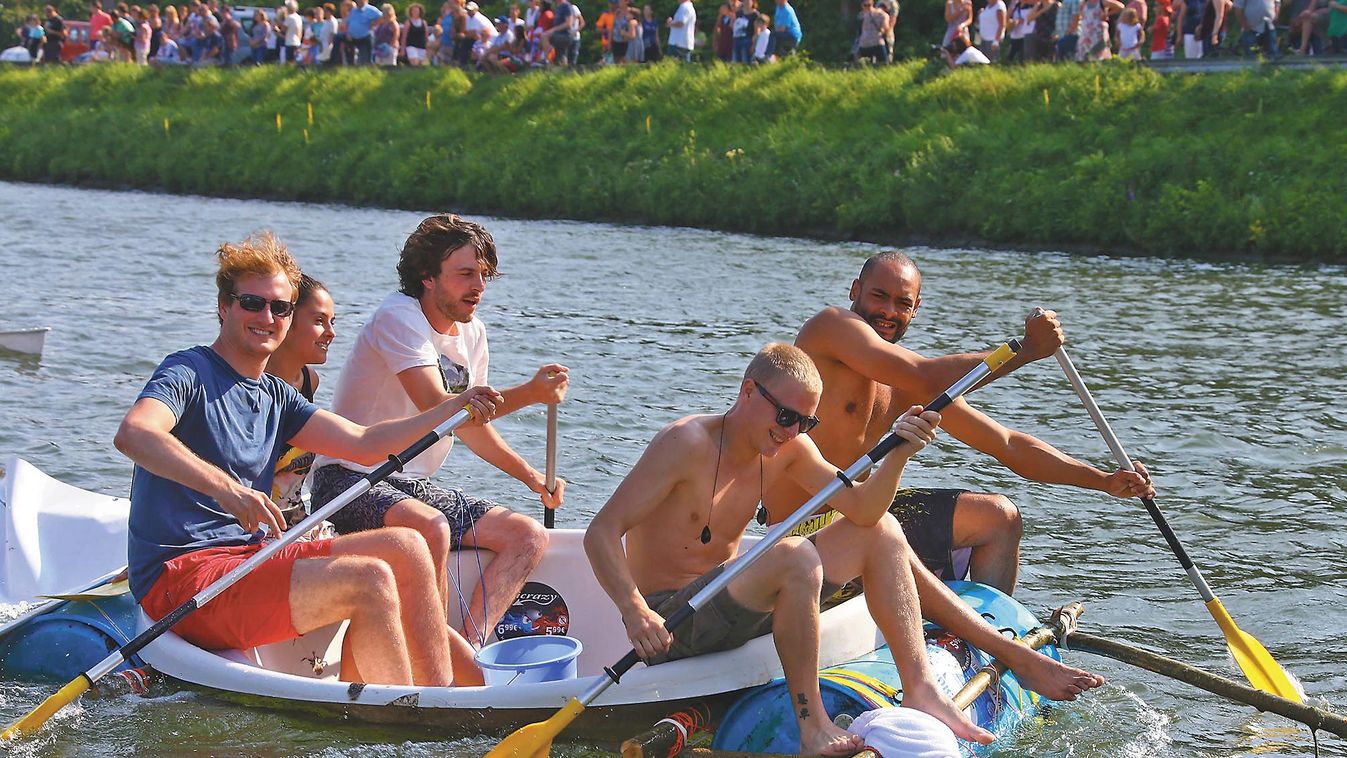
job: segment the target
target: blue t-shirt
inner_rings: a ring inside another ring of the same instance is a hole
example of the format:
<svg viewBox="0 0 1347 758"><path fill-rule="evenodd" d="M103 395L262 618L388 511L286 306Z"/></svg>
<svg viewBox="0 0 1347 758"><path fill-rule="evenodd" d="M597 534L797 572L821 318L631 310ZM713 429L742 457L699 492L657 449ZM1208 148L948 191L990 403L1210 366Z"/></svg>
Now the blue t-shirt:
<svg viewBox="0 0 1347 758"><path fill-rule="evenodd" d="M556 6L553 23L551 30L556 31L567 30L574 10L572 4L564 0Z"/></svg>
<svg viewBox="0 0 1347 758"><path fill-rule="evenodd" d="M786 35L790 37L798 44L802 38L802 30L795 11L791 4L787 3L777 7L774 16L774 27L784 28Z"/></svg>
<svg viewBox="0 0 1347 758"><path fill-rule="evenodd" d="M259 381L239 374L210 347L199 346L169 355L158 367L138 398L153 398L166 404L177 419L171 433L196 455L217 466L244 485L264 493L271 493L274 468L283 445L306 424L317 408L283 380L265 373ZM130 588L137 601L144 597L161 573L165 561L197 549L247 544L260 538L261 533L249 534L209 496L135 466L133 474L129 522L128 555Z"/></svg>
<svg viewBox="0 0 1347 758"><path fill-rule="evenodd" d="M371 4L366 4L363 8L359 6L352 8L347 17L347 34L350 39L362 39L369 36L372 24L382 17L382 13Z"/></svg>

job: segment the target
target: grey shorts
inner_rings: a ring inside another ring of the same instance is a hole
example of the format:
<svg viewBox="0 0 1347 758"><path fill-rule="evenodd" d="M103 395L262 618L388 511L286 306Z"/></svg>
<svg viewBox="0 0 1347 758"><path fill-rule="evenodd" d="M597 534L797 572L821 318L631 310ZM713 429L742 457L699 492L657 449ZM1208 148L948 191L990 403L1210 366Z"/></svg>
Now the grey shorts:
<svg viewBox="0 0 1347 758"><path fill-rule="evenodd" d="M901 525L909 545L930 571L940 579L963 579L967 576L969 549L953 550L953 520L958 497L969 491L956 489L903 488L898 491L889 511Z"/></svg>
<svg viewBox="0 0 1347 758"><path fill-rule="evenodd" d="M390 477L372 486L370 490L328 518L340 535L383 528L386 514L396 503L409 499L419 500L437 509L446 517L451 529L451 549L457 549L462 538L485 513L499 504L465 495L461 490L441 487L425 479L411 479ZM317 509L334 499L364 478L364 474L335 464L322 467L313 473L312 494L313 508Z"/></svg>
<svg viewBox="0 0 1347 758"><path fill-rule="evenodd" d="M737 648L751 640L771 631L773 612L749 609L735 600L727 589L719 592L689 618L672 630L673 640L669 650L647 661L648 666L695 656ZM648 606L666 619L724 571L724 563L703 575L681 589L653 592L643 596ZM820 599L831 597L841 586L824 581Z"/></svg>

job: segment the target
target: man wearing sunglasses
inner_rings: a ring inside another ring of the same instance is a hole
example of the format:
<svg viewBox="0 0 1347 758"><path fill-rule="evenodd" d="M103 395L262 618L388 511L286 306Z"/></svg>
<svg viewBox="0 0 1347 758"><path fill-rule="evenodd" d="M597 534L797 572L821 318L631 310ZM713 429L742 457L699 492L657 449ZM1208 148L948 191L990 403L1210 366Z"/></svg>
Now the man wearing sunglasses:
<svg viewBox="0 0 1347 758"><path fill-rule="evenodd" d="M813 439L828 461L851 461L871 447L910 404L934 396L981 361L986 354L955 354L928 359L897 344L915 318L920 304L921 271L901 252L883 252L868 259L850 288L851 310L829 306L811 319L799 331L795 344L811 356L823 376L825 389L820 406L831 423L813 432ZM1003 495L952 489L903 489L889 510L898 518L914 551L935 576L949 579L970 578L1012 594L1017 581L1022 525L1017 507ZM994 457L1015 472L1032 480L1100 490L1116 497L1149 496L1155 494L1145 470L1138 462L1138 473L1121 470L1108 474L1080 461L1031 436L1003 426L961 399L945 410L943 426L955 438ZM1064 340L1055 312L1033 313L1025 323L1025 346L1001 373L1053 354ZM777 520L806 499L807 493L787 485L771 496ZM935 582L925 588L932 594L941 592L943 586Z"/></svg>
<svg viewBox="0 0 1347 758"><path fill-rule="evenodd" d="M129 578L133 595L151 618L160 619L257 552L265 535L284 532L285 519L269 495L276 460L283 443L372 463L405 448L466 405L489 419L501 397L487 387L474 387L417 416L365 426L316 408L285 382L264 372L268 359L287 336L301 273L284 246L268 233L219 248L217 315L221 329L211 346L199 346L170 355L161 363L120 425L114 444L134 462L128 545ZM456 681L453 654L470 655L466 642L449 629L435 583L434 565L424 539L409 528L292 543L174 627L175 633L206 649L245 649L281 641L344 620L349 620L341 675L347 680L391 684L448 685ZM480 672L470 665L459 668L458 683L481 683Z"/></svg>
<svg viewBox="0 0 1347 758"><path fill-rule="evenodd" d="M750 362L732 407L723 414L686 417L662 429L587 529L584 543L598 580L620 610L631 644L648 665L738 647L753 638L773 631L801 732L801 754L852 755L862 747L860 739L834 726L821 706L817 675L819 648L819 600L850 580L861 576L870 592L867 603L894 656L905 687L904 705L932 714L961 738L988 744L993 736L972 723L936 687L924 654L916 592L907 562L894 567L891 557L908 552L900 527L887 511L908 458L933 439L940 415L913 407L893 427L908 442L886 457L868 480L838 494L830 503L845 516L810 538L786 537L671 634L663 628L664 618L687 601L734 560L745 529L766 493L786 482L813 493L834 482L837 469L825 461L804 431L820 423L815 415L822 387L816 368L803 352L786 344L768 345Z"/></svg>

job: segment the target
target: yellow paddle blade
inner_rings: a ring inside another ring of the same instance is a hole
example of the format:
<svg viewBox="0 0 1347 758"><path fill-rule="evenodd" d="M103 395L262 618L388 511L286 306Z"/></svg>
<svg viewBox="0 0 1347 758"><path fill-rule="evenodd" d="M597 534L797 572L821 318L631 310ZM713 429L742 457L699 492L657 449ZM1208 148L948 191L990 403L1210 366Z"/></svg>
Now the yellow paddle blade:
<svg viewBox="0 0 1347 758"><path fill-rule="evenodd" d="M1231 654L1251 685L1257 689L1297 702L1303 702L1303 695L1291 678L1257 639L1239 629L1218 598L1214 598L1205 605L1221 629Z"/></svg>
<svg viewBox="0 0 1347 758"><path fill-rule="evenodd" d="M85 601L119 596L129 593L129 580L123 580L88 589L81 592L44 595L38 597L70 601Z"/></svg>
<svg viewBox="0 0 1347 758"><path fill-rule="evenodd" d="M35 709L0 734L0 744L6 743L23 735L34 733L59 710L76 699L90 687L90 681L82 674L48 698Z"/></svg>
<svg viewBox="0 0 1347 758"><path fill-rule="evenodd" d="M566 705L546 721L527 725L517 730L508 736L498 745L486 754L486 758L545 758L550 755L551 742L585 709L585 705L575 698L571 698Z"/></svg>

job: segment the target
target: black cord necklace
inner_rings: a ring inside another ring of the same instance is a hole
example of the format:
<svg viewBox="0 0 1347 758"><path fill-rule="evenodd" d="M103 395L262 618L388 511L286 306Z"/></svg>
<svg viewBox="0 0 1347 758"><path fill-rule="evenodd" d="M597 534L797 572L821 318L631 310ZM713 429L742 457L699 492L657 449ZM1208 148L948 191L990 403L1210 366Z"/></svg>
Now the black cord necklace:
<svg viewBox="0 0 1347 758"><path fill-rule="evenodd" d="M723 451L723 443L726 421L728 412L722 415L722 427L719 434L718 450L710 502L706 523L700 535L700 541L704 544L709 544L712 538L712 533L709 526L715 503L718 480L718 475L721 458ZM760 484L759 493L759 504L762 505L763 499L764 466L761 454L759 454L759 463Z"/></svg>

